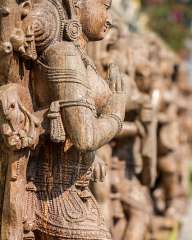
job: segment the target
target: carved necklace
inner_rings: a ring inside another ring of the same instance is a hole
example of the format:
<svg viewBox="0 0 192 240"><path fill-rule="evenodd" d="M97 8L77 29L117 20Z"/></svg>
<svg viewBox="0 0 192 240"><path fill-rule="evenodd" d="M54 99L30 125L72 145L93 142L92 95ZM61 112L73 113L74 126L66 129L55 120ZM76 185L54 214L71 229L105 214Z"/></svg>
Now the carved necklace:
<svg viewBox="0 0 192 240"><path fill-rule="evenodd" d="M88 55L86 51L82 48L78 42L79 41L75 41L73 42L75 47L76 47L79 52L81 56L81 58L83 62L87 69L88 65L89 67L90 65L97 74L97 69L93 61Z"/></svg>

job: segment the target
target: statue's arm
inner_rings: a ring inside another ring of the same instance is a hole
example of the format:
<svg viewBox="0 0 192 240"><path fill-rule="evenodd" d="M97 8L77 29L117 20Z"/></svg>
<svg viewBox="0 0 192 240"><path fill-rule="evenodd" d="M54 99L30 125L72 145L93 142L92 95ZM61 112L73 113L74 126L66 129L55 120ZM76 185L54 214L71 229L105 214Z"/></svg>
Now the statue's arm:
<svg viewBox="0 0 192 240"><path fill-rule="evenodd" d="M46 53L46 62L52 69L60 67L62 73L57 73L59 74L52 77L57 80L52 79L52 85L51 90L55 100L59 100L65 104L61 104L62 117L66 133L74 145L80 150L85 151L90 150L95 150L111 140L118 132L121 127L121 122L124 119L125 105L122 94L122 87L121 78L117 84L118 71L115 67L111 67L111 76L112 74L110 85L114 88L111 88L113 92L101 116L97 116L94 110L94 100L89 93L94 90L90 88L87 77L87 71L83 63L79 53L72 43L59 43L51 47L50 47ZM56 82L60 81L59 88Z"/></svg>
<svg viewBox="0 0 192 240"><path fill-rule="evenodd" d="M120 127L120 123L119 122L117 117L117 119L112 115L104 115L100 117L95 116L95 113L87 106L70 106L72 107L62 108L62 115L64 119L64 123L67 134L72 142L79 150L84 151L90 151L95 150L111 140L117 133ZM78 86L69 84L65 84L68 91L72 91L74 96L74 101L76 98L75 96L77 91Z"/></svg>

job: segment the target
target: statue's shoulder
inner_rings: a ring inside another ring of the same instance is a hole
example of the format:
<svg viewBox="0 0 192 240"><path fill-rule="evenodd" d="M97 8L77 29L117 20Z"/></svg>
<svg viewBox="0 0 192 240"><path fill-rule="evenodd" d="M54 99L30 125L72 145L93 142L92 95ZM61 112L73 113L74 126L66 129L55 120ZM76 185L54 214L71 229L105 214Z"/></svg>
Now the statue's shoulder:
<svg viewBox="0 0 192 240"><path fill-rule="evenodd" d="M43 57L46 62L47 65L51 67L61 68L72 69L76 69L83 70L84 66L80 53L73 43L71 42L65 41L61 41L63 42L58 42L52 45L44 52L44 56Z"/></svg>
<svg viewBox="0 0 192 240"><path fill-rule="evenodd" d="M79 55L79 53L73 42L65 41L61 41L63 42L57 42L51 45L46 49L45 54L46 55L50 55L55 54L60 55L64 54L66 56L75 56Z"/></svg>

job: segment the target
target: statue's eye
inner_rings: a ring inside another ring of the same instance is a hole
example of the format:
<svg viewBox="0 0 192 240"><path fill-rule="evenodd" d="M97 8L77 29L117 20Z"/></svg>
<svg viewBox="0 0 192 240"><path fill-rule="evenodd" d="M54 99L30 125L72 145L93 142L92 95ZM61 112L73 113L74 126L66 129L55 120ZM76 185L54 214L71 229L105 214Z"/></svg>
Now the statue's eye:
<svg viewBox="0 0 192 240"><path fill-rule="evenodd" d="M109 6L105 4L105 6L107 10L110 9L110 6Z"/></svg>
<svg viewBox="0 0 192 240"><path fill-rule="evenodd" d="M15 104L13 102L10 106L11 109L14 109L15 108Z"/></svg>
<svg viewBox="0 0 192 240"><path fill-rule="evenodd" d="M110 7L109 5L105 4L104 4L107 9L111 8Z"/></svg>

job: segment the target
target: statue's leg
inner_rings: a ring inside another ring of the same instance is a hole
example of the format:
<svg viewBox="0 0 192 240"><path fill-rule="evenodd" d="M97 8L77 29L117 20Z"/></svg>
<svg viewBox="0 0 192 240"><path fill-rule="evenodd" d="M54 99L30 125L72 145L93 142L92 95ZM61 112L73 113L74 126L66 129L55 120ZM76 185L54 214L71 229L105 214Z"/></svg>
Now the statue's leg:
<svg viewBox="0 0 192 240"><path fill-rule="evenodd" d="M177 159L175 158L175 154L172 153L168 155L159 159L159 169L161 177L161 185L163 189L165 196L165 201L167 210L168 209L172 206L172 204L177 197L178 195L180 186L179 185L179 178L177 166Z"/></svg>
<svg viewBox="0 0 192 240"><path fill-rule="evenodd" d="M23 238L23 202L21 200L25 194L26 180L26 169L29 156L29 149L24 149L26 150L15 152L17 151L8 153L8 158L9 163L7 171L6 182L5 187L3 207L2 217L1 230L1 235L0 239L4 240L21 239Z"/></svg>
<svg viewBox="0 0 192 240"><path fill-rule="evenodd" d="M130 239L139 240L143 240L144 237L147 231L147 229L149 222L149 218L148 214L145 213L141 211L136 209L133 209L129 212L131 212L131 214L128 225L125 235L124 240Z"/></svg>
<svg viewBox="0 0 192 240"><path fill-rule="evenodd" d="M112 230L112 239L118 240L122 240L126 229L127 227L127 222L125 218L121 218L123 219L119 219L117 223L113 225Z"/></svg>

